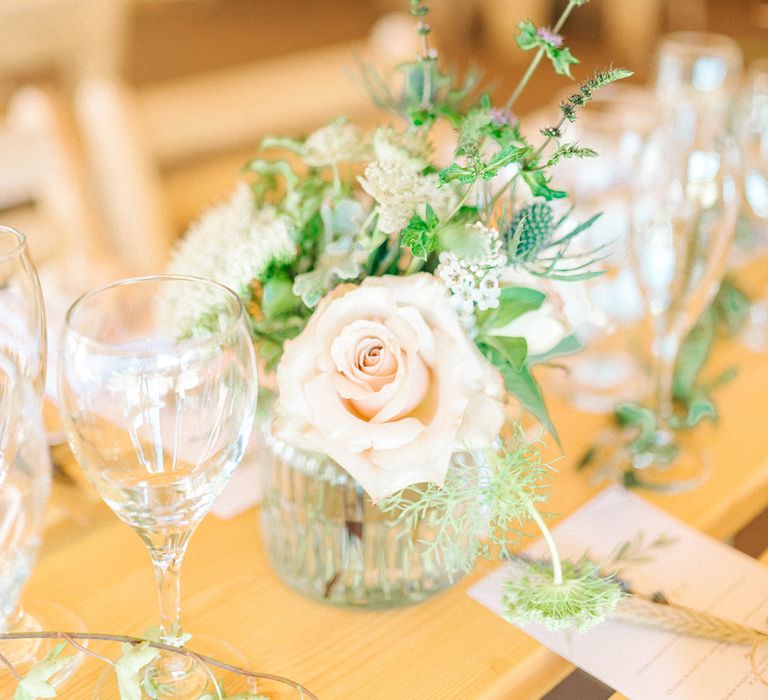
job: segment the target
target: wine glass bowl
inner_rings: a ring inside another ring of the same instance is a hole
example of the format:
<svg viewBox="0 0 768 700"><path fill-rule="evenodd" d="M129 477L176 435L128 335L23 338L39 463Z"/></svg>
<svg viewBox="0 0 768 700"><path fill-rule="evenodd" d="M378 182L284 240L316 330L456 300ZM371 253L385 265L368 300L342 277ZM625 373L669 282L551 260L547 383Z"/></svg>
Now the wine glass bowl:
<svg viewBox="0 0 768 700"><path fill-rule="evenodd" d="M185 642L180 620L179 580L181 564L190 536L230 478L242 456L252 426L257 394L255 355L242 304L234 292L210 280L176 275L162 275L118 281L85 294L69 309L62 339L58 382L63 420L73 452L96 490L118 517L135 529L150 551L158 583L162 640L177 647ZM210 681L198 662L173 654L161 654L148 671L157 683L172 689L167 697L192 698Z"/></svg>
<svg viewBox="0 0 768 700"><path fill-rule="evenodd" d="M46 327L42 293L38 277L30 255L25 236L21 231L7 226L0 225L0 349L13 356L25 375L31 380L37 392L41 397L45 383L46 351Z"/></svg>

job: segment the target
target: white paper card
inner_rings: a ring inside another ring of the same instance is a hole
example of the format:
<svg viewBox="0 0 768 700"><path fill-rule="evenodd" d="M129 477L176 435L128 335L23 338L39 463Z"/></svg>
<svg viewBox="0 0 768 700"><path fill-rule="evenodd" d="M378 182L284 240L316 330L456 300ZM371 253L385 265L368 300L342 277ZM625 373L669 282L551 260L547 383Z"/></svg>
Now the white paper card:
<svg viewBox="0 0 768 700"><path fill-rule="evenodd" d="M614 548L642 532L645 543L663 535L673 539L672 544L652 550L647 561L629 565L622 574L634 590L648 595L661 590L670 601L764 630L768 629L768 567L724 544L688 526L635 495L615 486L599 494L557 527L553 532L562 556L576 559L588 550L593 561L605 561ZM608 621L582 634L575 631L552 632L537 623L524 626L524 631L552 650L633 700L754 700L768 698L768 689L752 672L749 647L687 637L631 623ZM501 567L469 590L469 595L500 615L504 580L514 573L514 567ZM541 540L526 550L535 557L548 554ZM768 671L764 653L760 653L762 675Z"/></svg>

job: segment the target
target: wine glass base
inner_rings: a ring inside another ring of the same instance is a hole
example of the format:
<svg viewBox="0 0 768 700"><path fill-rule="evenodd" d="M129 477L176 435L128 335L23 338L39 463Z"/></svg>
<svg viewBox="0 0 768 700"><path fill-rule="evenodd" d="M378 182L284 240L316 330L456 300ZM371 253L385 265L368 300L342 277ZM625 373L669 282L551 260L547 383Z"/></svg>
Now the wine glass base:
<svg viewBox="0 0 768 700"><path fill-rule="evenodd" d="M156 700L197 700L203 695L210 693L216 696L214 682L219 683L227 695L235 695L239 693L256 693L256 682L234 672L211 665L205 665L192 657L186 657L168 652L162 652L160 656L142 671L142 681L149 674L160 689L156 696ZM249 660L240 650L225 641L204 635L195 634L189 643L189 649L198 654L244 669L249 669ZM107 668L98 678L92 696L93 700L120 700L116 675L112 668ZM151 700L151 697L142 686L141 700Z"/></svg>
<svg viewBox="0 0 768 700"><path fill-rule="evenodd" d="M659 458L647 453L639 453L632 449L632 442L636 435L634 431L615 428L600 435L592 453L590 462L594 465L593 480L599 483L614 481L630 488L636 488L666 494L680 494L696 489L709 479L714 469L712 455L697 442L693 433L677 434L674 446L670 445L669 457Z"/></svg>
<svg viewBox="0 0 768 700"><path fill-rule="evenodd" d="M5 630L10 633L17 632L66 631L72 633L86 632L85 625L81 618L67 608L49 601L36 601L25 607L18 621ZM12 665L18 674L23 676L59 644L62 639L25 639L0 642L0 652ZM74 673L83 661L84 653L70 646L62 652L61 658L67 657L69 660L63 668L49 679L54 687L60 686ZM77 640L82 646L88 647L88 640Z"/></svg>

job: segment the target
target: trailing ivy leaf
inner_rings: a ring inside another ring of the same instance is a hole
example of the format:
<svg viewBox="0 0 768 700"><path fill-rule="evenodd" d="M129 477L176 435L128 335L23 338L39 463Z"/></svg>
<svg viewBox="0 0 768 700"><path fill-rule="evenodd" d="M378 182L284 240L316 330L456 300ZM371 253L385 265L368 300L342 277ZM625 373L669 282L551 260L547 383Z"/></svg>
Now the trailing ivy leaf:
<svg viewBox="0 0 768 700"><path fill-rule="evenodd" d="M523 170L521 173L524 180L528 186L533 196L540 196L549 201L555 199L559 199L567 197L567 192L553 189L549 187L549 180L541 170Z"/></svg>
<svg viewBox="0 0 768 700"><path fill-rule="evenodd" d="M643 453L650 450L655 444L655 435L657 423L654 411L648 408L632 403L622 403L617 406L615 410L615 417L620 427L635 427L638 431L638 435L631 447L638 453Z"/></svg>
<svg viewBox="0 0 768 700"><path fill-rule="evenodd" d="M701 317L695 326L687 336L680 349L676 362L673 387L673 394L676 399L687 403L696 394L696 385L698 377L709 355L711 347L715 337L714 313L710 307Z"/></svg>
<svg viewBox="0 0 768 700"><path fill-rule="evenodd" d="M62 651L67 645L66 641L57 644L44 658L33 666L20 680L15 691L14 700L37 700L41 698L51 698L56 697L56 690L50 682L51 677L63 669L71 661L70 657L59 658Z"/></svg>
<svg viewBox="0 0 768 700"><path fill-rule="evenodd" d="M551 167L563 159L576 158L594 158L598 156L597 152L589 148L581 147L576 143L559 144L547 163L547 167Z"/></svg>
<svg viewBox="0 0 768 700"><path fill-rule="evenodd" d="M500 290L498 307L485 313L486 315L480 317L479 324L484 331L491 331L502 328L525 313L539 309L546 298L546 294L537 290L525 287L505 287Z"/></svg>
<svg viewBox="0 0 768 700"><path fill-rule="evenodd" d="M137 645L121 644L122 655L115 664L115 671L117 678L120 700L141 700L141 681L140 672L159 655L159 650L150 646L148 641Z"/></svg>
<svg viewBox="0 0 768 700"><path fill-rule="evenodd" d="M401 233L401 244L406 247L410 248L414 256L421 259L426 260L430 253L437 248L437 238L435 231L439 224L439 220L431 206L427 203L426 210L426 216L424 220L416 213L414 213L405 229Z"/></svg>

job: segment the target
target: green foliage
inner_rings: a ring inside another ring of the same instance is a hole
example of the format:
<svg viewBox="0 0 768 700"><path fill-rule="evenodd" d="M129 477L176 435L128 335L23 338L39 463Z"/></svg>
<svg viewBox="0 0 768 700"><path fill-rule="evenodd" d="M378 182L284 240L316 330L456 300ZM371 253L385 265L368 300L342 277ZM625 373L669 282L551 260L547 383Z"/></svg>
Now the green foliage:
<svg viewBox="0 0 768 700"><path fill-rule="evenodd" d="M425 219L421 218L418 213L414 213L405 229L401 233L401 244L409 248L415 257L426 260L431 252L437 249L438 245L436 230L439 224L439 220L431 206L427 203Z"/></svg>
<svg viewBox="0 0 768 700"><path fill-rule="evenodd" d="M543 292L526 287L505 287L500 290L499 305L494 309L487 310L479 315L478 324L481 335L485 336L507 325L517 318L525 313L539 309L546 298Z"/></svg>
<svg viewBox="0 0 768 700"><path fill-rule="evenodd" d="M60 671L71 661L71 657L60 657L61 653L67 645L66 641L57 644L42 660L38 662L20 679L14 694L14 700L37 700L41 698L51 698L56 697L56 690L50 681L53 676Z"/></svg>
<svg viewBox="0 0 768 700"><path fill-rule="evenodd" d="M582 632L603 621L612 613L624 595L621 585L614 577L602 575L597 565L584 558L575 563L568 561L563 562L563 583L554 582L551 563L542 561L520 561L521 572L511 577L505 584L505 593L503 599L504 617L515 624L541 623L553 631L575 626Z"/></svg>
<svg viewBox="0 0 768 700"><path fill-rule="evenodd" d="M223 683L219 683L214 692L208 693L200 697L198 700L271 700L268 696L260 694L256 694L248 692L238 693L234 695L227 694L224 688Z"/></svg>
<svg viewBox="0 0 768 700"><path fill-rule="evenodd" d="M150 646L150 642L146 641L138 645L126 644L121 645L122 655L115 664L115 671L117 679L120 700L141 700L142 690L142 684L141 671L155 659L161 653L155 648Z"/></svg>
<svg viewBox="0 0 768 700"><path fill-rule="evenodd" d="M512 426L512 435L495 450L463 453L464 462L461 466L453 463L442 486L432 483L415 485L379 501L378 505L384 512L397 514L396 526L401 526L403 534L423 531L427 538L418 540L424 547L424 557L451 570L470 569L477 557L511 558L511 548L521 540L523 527L530 517L530 503L544 501L543 487L548 479L551 467L543 461L537 445L527 440L521 426ZM406 545L413 546L412 541L405 540Z"/></svg>
<svg viewBox="0 0 768 700"><path fill-rule="evenodd" d="M522 176L524 181L530 190L532 196L537 197L542 197L548 201L564 198L568 196L567 192L551 188L549 184L552 178L546 176L545 172L540 169L523 169Z"/></svg>
<svg viewBox="0 0 768 700"><path fill-rule="evenodd" d="M598 156L597 152L589 148L581 147L576 143L567 143L563 144L559 144L547 163L548 168L554 165L563 159L580 158L594 158Z"/></svg>
<svg viewBox="0 0 768 700"><path fill-rule="evenodd" d="M579 63L567 47L562 46L562 38L551 32L539 31L531 21L521 21L518 26L519 33L516 37L516 41L519 47L526 51L537 49L543 50L551 62L557 74L572 78L570 66ZM552 39L547 35L552 34Z"/></svg>

